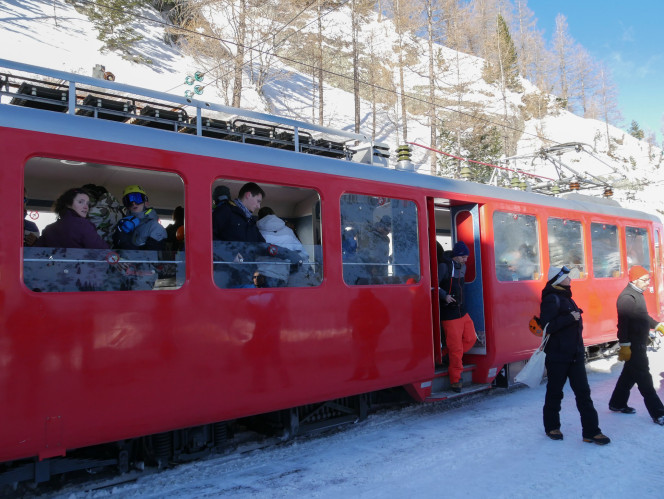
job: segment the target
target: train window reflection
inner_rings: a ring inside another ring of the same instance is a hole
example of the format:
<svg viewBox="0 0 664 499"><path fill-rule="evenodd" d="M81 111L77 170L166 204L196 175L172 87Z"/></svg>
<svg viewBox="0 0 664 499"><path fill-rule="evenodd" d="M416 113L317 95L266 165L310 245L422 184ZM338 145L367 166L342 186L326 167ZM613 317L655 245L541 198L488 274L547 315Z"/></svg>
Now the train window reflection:
<svg viewBox="0 0 664 499"><path fill-rule="evenodd" d="M311 189L226 179L217 179L212 186L213 215L213 275L215 284L221 288L304 287L320 285L323 279L322 256L321 208L319 193Z"/></svg>
<svg viewBox="0 0 664 499"><path fill-rule="evenodd" d="M650 256L648 232L647 229L643 228L625 227L626 243L627 261L628 267L636 265L643 266L645 269L650 270Z"/></svg>
<svg viewBox="0 0 664 499"><path fill-rule="evenodd" d="M420 278L419 247L417 228L417 208L414 202L404 200L354 194L343 194L340 203L341 214L343 277L346 284L352 285L375 284L401 284L409 282L418 282Z"/></svg>
<svg viewBox="0 0 664 499"><path fill-rule="evenodd" d="M580 221L556 218L549 218L547 224L548 232L549 262L550 266L560 267L565 266L571 269L576 267L579 271L581 276L584 276L586 271L585 262L585 257L583 241L583 229Z"/></svg>
<svg viewBox="0 0 664 499"><path fill-rule="evenodd" d="M622 269L621 264L620 251L617 226L601 223L592 222L591 227L592 255L593 271L594 276L598 278L619 277Z"/></svg>
<svg viewBox="0 0 664 499"><path fill-rule="evenodd" d="M115 166L102 163L72 162L51 158L38 157L29 159L25 167L25 216L32 224L24 224L25 230L23 254L23 282L33 291L44 292L163 290L180 288L185 279L184 236L182 231L170 237L165 227L177 206L184 207L184 187L181 177L173 173ZM181 224L184 225L184 213L182 208Z"/></svg>
<svg viewBox="0 0 664 499"><path fill-rule="evenodd" d="M535 280L540 278L540 258L538 222L536 216L496 211L493 216L496 273L499 281L514 281Z"/></svg>

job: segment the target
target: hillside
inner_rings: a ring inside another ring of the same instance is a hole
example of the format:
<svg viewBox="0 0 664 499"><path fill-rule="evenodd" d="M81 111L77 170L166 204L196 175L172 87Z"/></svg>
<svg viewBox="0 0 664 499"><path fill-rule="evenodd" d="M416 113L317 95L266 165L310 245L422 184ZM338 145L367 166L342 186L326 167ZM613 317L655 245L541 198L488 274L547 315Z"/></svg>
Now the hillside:
<svg viewBox="0 0 664 499"><path fill-rule="evenodd" d="M569 180L575 170L581 176L606 182L613 186L614 198L626 206L660 214L664 214L664 203L655 195L662 181L662 151L634 138L624 131L595 120L585 119L558 108L552 96L541 96L535 86L523 79L519 80L523 91L502 90L497 84L487 84L482 77L484 60L440 46L437 51L446 64L438 79L449 84L440 86L436 97L447 114L443 123L461 116L459 104L463 99L464 110L474 105L480 120L488 126L508 122L512 143L508 156L517 158L502 165L552 178L562 175ZM8 59L91 76L94 65L101 64L115 75L116 81L181 95L186 89L184 77L199 69L213 76L215 67L211 64L206 66L165 42L165 24L159 13L151 9L141 11L140 29L145 38L135 46L136 52L152 64L134 64L115 52L101 53L101 44L89 20L66 3L47 0L5 0L0 6L3 28L0 33L4 56ZM292 64L301 48L291 44L288 49L292 59L274 59L264 86L256 87L248 76L243 83L241 107L309 121L315 121L313 105L315 93L311 76L300 72ZM415 104L409 106L407 141L430 145L426 111L426 60L420 59L415 69L404 74L407 93ZM394 92L392 103L388 97L376 114L375 128L372 122L371 104L364 99L361 103L361 127L364 132L374 129L376 140L389 144L392 151L404 139ZM325 85L325 125L352 131L354 120L354 100L342 78ZM374 19L364 24L361 34L363 43L371 44L377 55L389 56L395 43L396 30L389 19ZM540 149L570 142L587 144L583 152L565 152L559 159L558 172L551 161L533 158ZM349 12L345 7L326 16L329 36L342 35L349 23ZM229 96L210 78L207 82L203 99L225 103ZM429 173L431 166L426 149L414 147L413 158L419 172ZM541 119L534 118L527 104L534 99L545 103L546 113ZM425 52L425 40L416 40L417 53ZM224 28L223 22L217 17L209 22ZM601 187L591 192L601 195Z"/></svg>

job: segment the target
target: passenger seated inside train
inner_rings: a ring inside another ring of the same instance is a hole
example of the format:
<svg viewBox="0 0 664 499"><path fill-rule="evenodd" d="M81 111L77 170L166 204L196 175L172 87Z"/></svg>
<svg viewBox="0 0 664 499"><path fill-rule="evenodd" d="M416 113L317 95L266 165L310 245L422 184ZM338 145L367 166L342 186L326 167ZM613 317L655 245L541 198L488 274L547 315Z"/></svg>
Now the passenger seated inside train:
<svg viewBox="0 0 664 499"><path fill-rule="evenodd" d="M147 192L139 185L129 185L124 190L122 200L128 214L118 222L113 233L113 247L117 249L138 250L164 250L167 237L166 230L159 224L157 212L149 206Z"/></svg>
<svg viewBox="0 0 664 499"><path fill-rule="evenodd" d="M171 251L178 251L184 248L184 208L181 206L177 206L173 211L172 217L174 221L166 227L167 239L167 248Z"/></svg>
<svg viewBox="0 0 664 499"><path fill-rule="evenodd" d="M81 187L90 194L90 208L88 212L88 218L95 226L98 234L111 246L113 243L113 231L118 222L124 215L121 203L103 186L90 183Z"/></svg>
<svg viewBox="0 0 664 499"><path fill-rule="evenodd" d="M304 235L311 249L307 250L305 245L283 219L277 217L273 209L260 207L267 190L253 182L248 182L241 185L236 181L228 180L226 185L216 185L213 190L213 241L214 281L219 288L247 288L255 272L261 275L262 287L295 287L316 285L320 283L320 243L313 244L320 235L319 231L314 232L314 227L319 224L319 198L316 192L310 189L288 188L277 186L269 186L280 209L293 218L294 226L305 227ZM232 200L231 189L239 186L238 196ZM253 214L260 209L258 218Z"/></svg>
<svg viewBox="0 0 664 499"><path fill-rule="evenodd" d="M24 213L24 246L33 246L40 234L38 226L33 221L26 218L28 215L27 208L26 208L28 199L27 196L27 191L24 187L24 205L23 209Z"/></svg>
<svg viewBox="0 0 664 499"><path fill-rule="evenodd" d="M95 226L87 218L90 205L90 196L83 188L73 188L66 191L56 199L54 206L54 210L58 218L56 222L45 227L43 233L33 245L37 247L106 249L110 246L98 235Z"/></svg>
<svg viewBox="0 0 664 499"><path fill-rule="evenodd" d="M241 187L237 198L233 201L218 203L213 212L213 239L224 241L249 242L266 242L256 224L256 218L253 213L260 208L265 192L255 182L248 182Z"/></svg>
<svg viewBox="0 0 664 499"><path fill-rule="evenodd" d="M257 225L262 235L267 243L283 247L297 252L301 254L303 260L308 260L309 257L301 242L296 236L293 230L287 226L285 221L276 216L275 212L269 207L263 207L259 209Z"/></svg>
<svg viewBox="0 0 664 499"><path fill-rule="evenodd" d="M384 214L377 222L367 224L357 237L357 253L358 261L364 263L364 275L358 277L358 284L380 284L387 282L388 272L388 267L391 261L390 250L390 239L388 236L392 230L392 218Z"/></svg>

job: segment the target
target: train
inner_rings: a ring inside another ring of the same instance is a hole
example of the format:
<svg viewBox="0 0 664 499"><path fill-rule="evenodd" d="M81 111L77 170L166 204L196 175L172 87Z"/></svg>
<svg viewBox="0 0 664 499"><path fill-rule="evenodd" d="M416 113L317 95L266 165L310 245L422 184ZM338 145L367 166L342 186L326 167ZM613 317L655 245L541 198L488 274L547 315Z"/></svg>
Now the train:
<svg viewBox="0 0 664 499"><path fill-rule="evenodd" d="M58 474L107 466L126 471L139 461L164 465L227 446L240 422L256 421L286 437L364 418L380 394L403 394L422 404L450 398L439 319L437 244L448 250L458 240L470 247L466 281L468 308L477 332L476 344L464 357L464 391L509 385L541 340L528 330L528 322L537 311L550 265L578 268L580 277L573 282L575 300L584 310L584 342L590 354L616 344L616 298L626 283L628 266L640 264L653 273L652 287L646 298L651 315L664 320L661 222L657 217L584 195L550 196L422 174L388 166L389 148L364 135L2 59L0 63L0 142L3 149L0 190L6 209L1 213L0 266L2 317L0 340L0 486L32 481L39 484ZM24 244L24 217L46 217L54 200L66 189L88 184L100 185L119 198L127 185L140 185L165 224L179 205L185 212L183 244L169 252L29 247ZM263 205L270 207L295 230L304 248L298 254L268 242L240 248L213 239L212 195L221 185L234 195L249 181L264 189ZM364 239L369 228L387 219L391 223L386 252ZM250 284L254 271L274 277L269 288Z"/></svg>

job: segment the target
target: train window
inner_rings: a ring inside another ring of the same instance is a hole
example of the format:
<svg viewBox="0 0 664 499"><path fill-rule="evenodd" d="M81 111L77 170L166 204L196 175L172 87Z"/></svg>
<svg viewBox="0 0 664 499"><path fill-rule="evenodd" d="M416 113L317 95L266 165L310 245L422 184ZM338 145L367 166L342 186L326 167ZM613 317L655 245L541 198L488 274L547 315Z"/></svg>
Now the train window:
<svg viewBox="0 0 664 499"><path fill-rule="evenodd" d="M519 281L540 279L540 258L538 222L536 216L523 214L495 211L493 217L496 274L499 281Z"/></svg>
<svg viewBox="0 0 664 499"><path fill-rule="evenodd" d="M184 184L177 174L103 164L38 157L29 159L25 166L26 210L36 223L41 234L36 241L24 241L23 279L26 286L34 291L47 292L157 290L178 289L184 281L185 264L183 232L164 228L176 206L184 206ZM129 203L123 207L123 200Z"/></svg>
<svg viewBox="0 0 664 499"><path fill-rule="evenodd" d="M618 230L616 226L602 223L598 223L592 222L591 227L593 275L598 278L619 277L621 273L621 263L620 250L618 238Z"/></svg>
<svg viewBox="0 0 664 499"><path fill-rule="evenodd" d="M343 272L344 283L351 285L374 284L399 284L419 281L420 275L417 208L414 202L404 200L354 194L343 194L340 202Z"/></svg>
<svg viewBox="0 0 664 499"><path fill-rule="evenodd" d="M644 267L645 269L650 270L650 256L648 232L647 229L643 228L625 227L627 261L628 267L639 265Z"/></svg>
<svg viewBox="0 0 664 499"><path fill-rule="evenodd" d="M583 231L581 222L577 221L557 218L549 218L547 225L548 230L549 262L550 266L560 267L565 266L569 268L577 268L581 275L585 275L585 255L583 241Z"/></svg>
<svg viewBox="0 0 664 499"><path fill-rule="evenodd" d="M215 283L219 288L297 287L318 286L323 280L322 257L321 206L319 193L312 189L224 179L217 179L212 186L213 216L213 274ZM253 218L248 219L250 211Z"/></svg>

